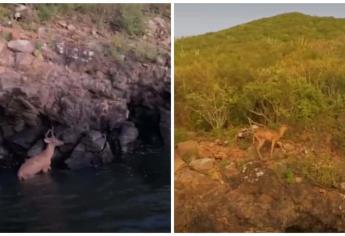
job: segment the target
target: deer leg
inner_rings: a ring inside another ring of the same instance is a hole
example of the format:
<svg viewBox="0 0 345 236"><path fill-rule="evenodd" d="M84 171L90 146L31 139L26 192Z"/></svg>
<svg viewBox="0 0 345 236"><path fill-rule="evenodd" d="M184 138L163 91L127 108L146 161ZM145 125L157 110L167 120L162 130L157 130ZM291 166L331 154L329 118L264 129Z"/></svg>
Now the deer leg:
<svg viewBox="0 0 345 236"><path fill-rule="evenodd" d="M271 151L270 156L272 159L273 152L275 145L275 141L272 141L271 146Z"/></svg>
<svg viewBox="0 0 345 236"><path fill-rule="evenodd" d="M259 141L256 147L257 152L260 158L262 159L262 156L260 150L263 145L264 145L265 141L266 140L257 140Z"/></svg>
<svg viewBox="0 0 345 236"><path fill-rule="evenodd" d="M45 173L49 172L51 168L49 167L51 166L46 166L48 167L43 168L43 172Z"/></svg>

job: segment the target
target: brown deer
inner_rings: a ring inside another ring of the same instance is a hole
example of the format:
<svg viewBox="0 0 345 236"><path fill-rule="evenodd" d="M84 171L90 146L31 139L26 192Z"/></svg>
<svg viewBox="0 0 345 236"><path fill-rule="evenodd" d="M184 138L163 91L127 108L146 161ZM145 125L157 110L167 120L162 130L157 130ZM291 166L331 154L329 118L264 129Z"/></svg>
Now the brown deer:
<svg viewBox="0 0 345 236"><path fill-rule="evenodd" d="M270 157L272 157L273 152L275 145L281 138L284 134L288 128L288 126L287 125L283 125L277 130L278 131L265 128L259 128L254 131L253 139L253 143L254 145L256 139L257 141L256 145L255 143L256 149L256 150L260 158L262 158L262 156L260 152L260 150L265 143L267 141L271 142L271 148Z"/></svg>
<svg viewBox="0 0 345 236"><path fill-rule="evenodd" d="M63 142L55 137L53 128L47 131L45 135L44 142L48 144L47 145L45 149L40 153L28 159L23 163L19 169L18 174L18 178L21 180L29 179L38 173L42 171L46 174L51 168L50 166L52 157L53 157L55 149L56 146L60 146L64 144ZM47 134L51 134L50 138Z"/></svg>

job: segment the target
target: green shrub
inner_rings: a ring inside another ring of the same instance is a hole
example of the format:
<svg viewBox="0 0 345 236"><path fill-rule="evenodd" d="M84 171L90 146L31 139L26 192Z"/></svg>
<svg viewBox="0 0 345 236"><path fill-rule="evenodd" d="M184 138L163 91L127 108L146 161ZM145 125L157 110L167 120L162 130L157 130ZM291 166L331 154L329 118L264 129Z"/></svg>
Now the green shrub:
<svg viewBox="0 0 345 236"><path fill-rule="evenodd" d="M9 20L11 15L11 11L9 7L9 4L1 4L0 7L0 20L2 21Z"/></svg>
<svg viewBox="0 0 345 236"><path fill-rule="evenodd" d="M343 130L345 105L345 47L342 43L345 39L345 19L340 19L309 16L297 13L281 15L255 21L217 32L175 40L175 121L177 125L198 131L208 131L212 134L230 126L238 126L242 127L248 125L248 118L271 127L278 126L284 123L297 128L300 135L305 130L311 131L322 140L325 133L331 134L333 147L345 153L345 130Z"/></svg>
<svg viewBox="0 0 345 236"><path fill-rule="evenodd" d="M309 156L302 159L295 159L291 160L288 164L288 168L293 170L296 173L304 178L317 184L329 187L333 187L340 183L345 181L345 177L344 173L345 169L344 165L337 162L331 157L325 156Z"/></svg>
<svg viewBox="0 0 345 236"><path fill-rule="evenodd" d="M133 49L137 58L142 61L147 61L154 62L157 58L159 54L158 48L154 45L148 42L144 41L139 41L135 46Z"/></svg>
<svg viewBox="0 0 345 236"><path fill-rule="evenodd" d="M192 136L190 132L189 134L188 131L183 128L181 128L175 127L174 136L175 134L175 143L177 144L179 143L193 138L193 134Z"/></svg>
<svg viewBox="0 0 345 236"><path fill-rule="evenodd" d="M7 32L3 31L2 33L1 31L1 36L7 41L8 41L12 40L12 36L13 37L11 33L9 32Z"/></svg>
<svg viewBox="0 0 345 236"><path fill-rule="evenodd" d="M287 183L290 184L294 183L295 179L293 171L290 169L289 169L284 173L284 177Z"/></svg>
<svg viewBox="0 0 345 236"><path fill-rule="evenodd" d="M139 4L121 4L117 10L116 14L113 17L111 24L118 30L123 30L132 36L144 34L145 24L145 18L142 10L143 6Z"/></svg>
<svg viewBox="0 0 345 236"><path fill-rule="evenodd" d="M47 22L53 19L57 15L59 6L56 4L36 4L34 5L37 11L37 15L40 22L45 23L43 22Z"/></svg>

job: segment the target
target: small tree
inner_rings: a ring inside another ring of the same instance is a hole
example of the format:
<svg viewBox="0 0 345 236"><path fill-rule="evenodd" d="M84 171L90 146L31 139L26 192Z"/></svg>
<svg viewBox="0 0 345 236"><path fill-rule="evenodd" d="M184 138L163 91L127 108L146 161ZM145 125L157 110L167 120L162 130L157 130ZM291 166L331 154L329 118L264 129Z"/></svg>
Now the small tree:
<svg viewBox="0 0 345 236"><path fill-rule="evenodd" d="M231 100L231 94L230 90L225 88L221 88L217 83L211 87L208 88L208 92L203 92L197 91L190 93L187 97L187 101L188 105L191 109L194 112L209 124L212 129L218 130L224 127L227 122L229 118L229 107Z"/></svg>

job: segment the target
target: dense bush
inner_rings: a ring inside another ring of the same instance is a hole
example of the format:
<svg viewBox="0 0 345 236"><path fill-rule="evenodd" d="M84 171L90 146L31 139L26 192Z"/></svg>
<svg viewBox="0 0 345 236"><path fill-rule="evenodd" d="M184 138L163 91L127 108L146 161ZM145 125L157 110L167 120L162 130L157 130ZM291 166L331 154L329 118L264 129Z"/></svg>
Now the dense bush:
<svg viewBox="0 0 345 236"><path fill-rule="evenodd" d="M190 130L204 130L217 129L228 126L240 126L247 125L249 119L271 126L284 123L310 130L327 131L333 135L333 145L345 151L345 130L338 127L343 126L345 105L345 19L340 19L308 16L297 13L292 13L255 21L223 31L192 37L177 39L175 45L175 119L177 126L186 128Z"/></svg>
<svg viewBox="0 0 345 236"><path fill-rule="evenodd" d="M143 12L143 6L139 4L121 4L118 8L113 17L111 22L114 27L119 29L123 29L130 35L140 35L144 33L145 25L145 20Z"/></svg>
<svg viewBox="0 0 345 236"><path fill-rule="evenodd" d="M91 20L99 28L109 28L126 33L131 36L136 36L144 34L146 26L146 16L150 14L159 14L163 17L170 17L170 8L169 4L56 4L49 3L51 4L28 4L33 10L30 21L24 23L31 23L35 22L40 23L46 23L62 16L67 16L80 21L87 19ZM0 7L0 21L10 20L14 10L15 6L14 4L2 4Z"/></svg>

